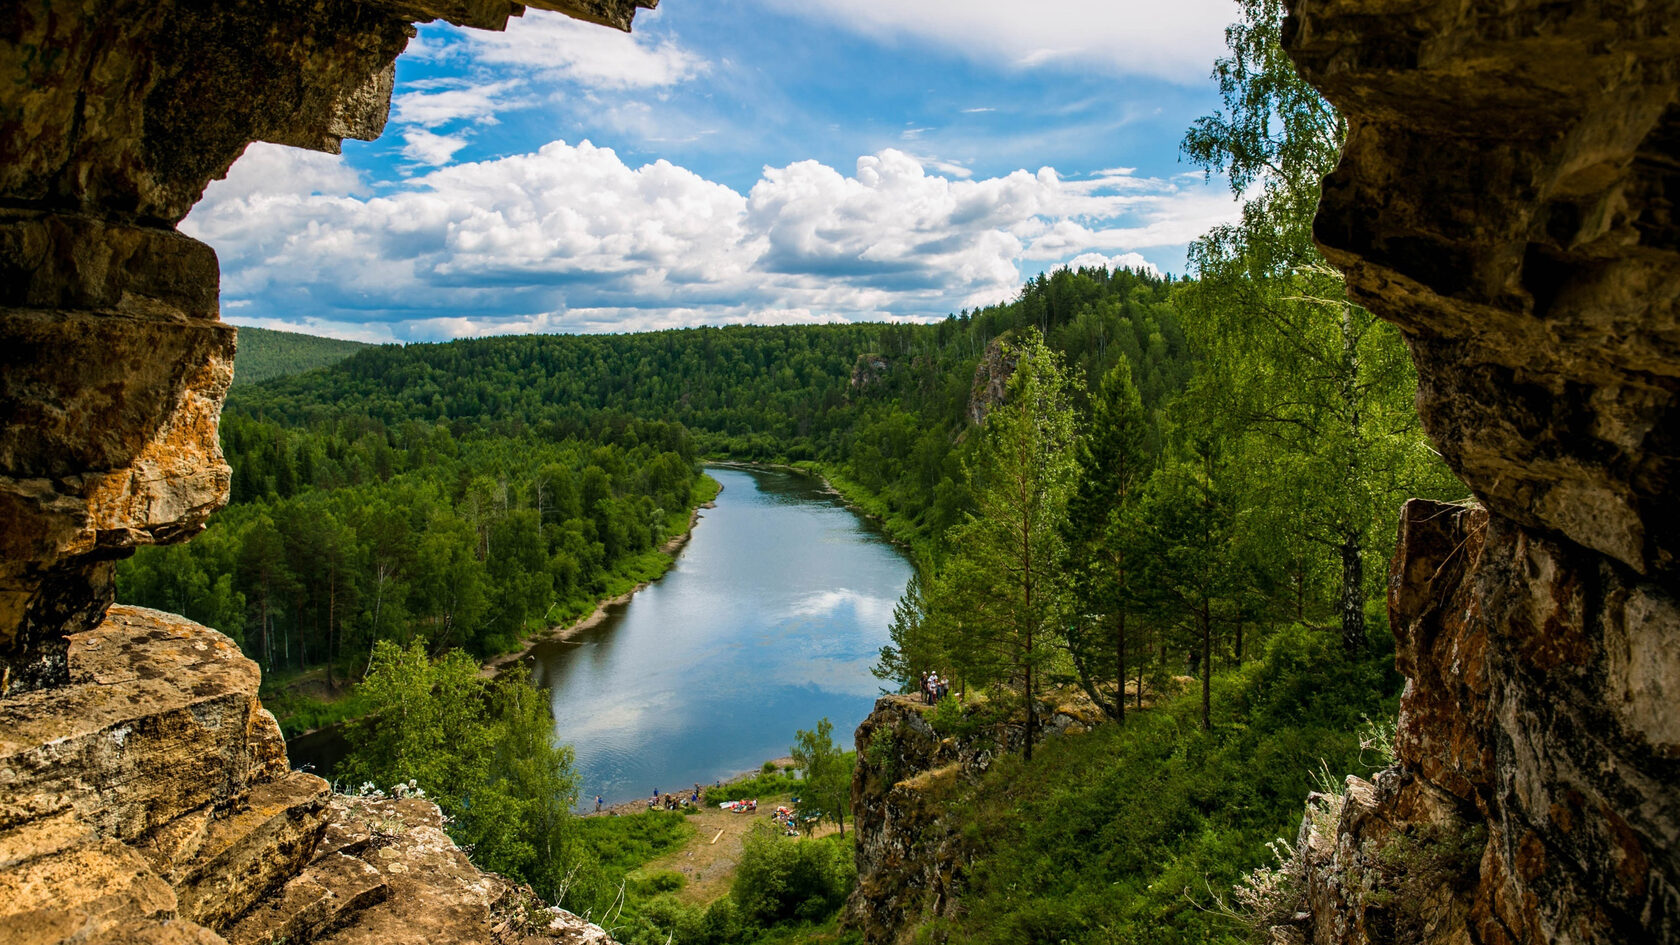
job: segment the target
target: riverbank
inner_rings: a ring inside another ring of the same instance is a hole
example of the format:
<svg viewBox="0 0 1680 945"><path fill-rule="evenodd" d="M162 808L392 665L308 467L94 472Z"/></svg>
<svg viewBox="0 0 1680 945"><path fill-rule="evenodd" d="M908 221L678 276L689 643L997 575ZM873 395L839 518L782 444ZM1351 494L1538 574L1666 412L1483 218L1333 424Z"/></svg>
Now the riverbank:
<svg viewBox="0 0 1680 945"><path fill-rule="evenodd" d="M755 825L769 821L778 805L792 807L794 791L773 789L765 792L747 792L758 800L758 809L752 813L739 813L718 807L716 801L709 798L682 819L694 829L678 848L644 863L634 874L645 878L665 871L679 875L684 879L674 896L685 904L703 907L727 894L739 864L745 841ZM768 761L761 768L742 772L701 791L720 793L718 787L739 786L764 774L765 765L783 773L793 768L794 760L789 756ZM604 807L600 813L586 813L584 817L633 817L665 812L662 807L650 810L646 798ZM838 826L825 820L810 836L818 839L838 832ZM691 783L675 793L686 797L694 790Z"/></svg>
<svg viewBox="0 0 1680 945"><path fill-rule="evenodd" d="M609 608L627 603L634 595L665 575L675 563L675 555L691 538L703 509L715 508L717 498L723 490L722 484L712 477L703 473L693 497L696 501L690 510L686 526L673 534L656 550L660 559L657 568L634 575L635 583L628 589L598 601L590 613L568 624L557 624L526 637L516 650L492 657L481 665L480 676L497 676L528 655L537 646L550 641L562 641L597 625L606 617Z"/></svg>
<svg viewBox="0 0 1680 945"><path fill-rule="evenodd" d="M876 527L890 542L901 550L913 554L921 537L915 524L892 512L881 497L817 461L799 461L791 463L775 463L726 460L707 460L708 465L747 470L772 470L798 473L818 480L826 491L838 498L843 506Z"/></svg>
<svg viewBox="0 0 1680 945"><path fill-rule="evenodd" d="M597 601L591 610L573 621L556 623L523 638L515 650L490 657L480 665L480 676L494 677L528 655L536 646L551 640L565 640L602 622L609 608L627 603L635 594L663 576L674 565L676 553L690 540L703 509L714 508L724 486L711 476L703 474L693 494L694 501L684 526L670 535L659 547L640 556L623 570L608 576L609 595ZM355 720L363 712L353 686L341 685L335 693L319 684L326 670L318 668L265 682L260 699L275 714L288 740L307 737ZM292 731L298 718L309 720L302 730Z"/></svg>
<svg viewBox="0 0 1680 945"><path fill-rule="evenodd" d="M638 593L663 576L675 562L675 555L690 539L703 509L715 508L717 495L721 494L722 486L708 475L704 480L716 488L708 488L710 497L692 508L685 528L665 541L657 550L664 559L656 574L644 575L628 590L599 601L592 612L568 624L553 625L525 638L517 650L492 657L481 664L480 675L484 677L498 676L526 657L538 646L549 642L564 641L596 626L606 619L610 608L626 604Z"/></svg>

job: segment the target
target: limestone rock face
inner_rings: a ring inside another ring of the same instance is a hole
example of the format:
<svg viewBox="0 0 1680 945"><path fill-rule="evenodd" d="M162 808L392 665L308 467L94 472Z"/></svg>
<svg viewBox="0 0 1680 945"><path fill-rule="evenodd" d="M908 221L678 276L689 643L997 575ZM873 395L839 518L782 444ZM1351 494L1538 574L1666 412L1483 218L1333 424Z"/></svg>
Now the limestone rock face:
<svg viewBox="0 0 1680 945"><path fill-rule="evenodd" d="M1680 942L1680 606L1680 309L1680 219L1673 214L1680 173L1680 2L1370 4L1353 0L1289 0L1284 46L1349 122L1341 165L1326 182L1314 233L1360 303L1403 328L1420 376L1418 404L1427 431L1486 509L1409 505L1390 579L1390 610L1407 687L1391 786L1361 795L1362 818L1322 830L1329 849L1403 847L1430 823L1453 822L1486 838L1468 885L1441 877L1425 895L1444 897L1448 921L1418 941L1537 942ZM1345 897L1314 898L1313 942L1383 941L1351 916L1365 907ZM1357 857L1309 859L1309 886L1326 891Z"/></svg>
<svg viewBox="0 0 1680 945"><path fill-rule="evenodd" d="M975 425L983 424L990 411L1006 402L1008 381L1015 371L1016 356L1004 348L1009 339L1000 336L989 343L975 371L967 411L968 420Z"/></svg>
<svg viewBox="0 0 1680 945"><path fill-rule="evenodd" d="M845 905L842 922L873 945L912 940L918 923L925 918L950 915L957 908L956 889L970 858L967 843L944 819L947 801L985 772L999 754L1020 751L1025 741L1024 717L961 738L941 737L928 721L918 697L893 695L878 699L873 710L855 731L857 762L851 788L858 884ZM1040 738L1084 733L1102 720L1102 713L1081 693L1062 692L1040 705Z"/></svg>
<svg viewBox="0 0 1680 945"><path fill-rule="evenodd" d="M312 942L519 945L613 945L605 931L561 910L547 908L524 887L475 869L444 831L439 808L425 800L332 796L321 778L288 768L279 727L257 700L259 669L224 635L160 611L116 606L99 626L68 639L69 685L0 697L0 940L10 945L92 941L251 945Z"/></svg>
<svg viewBox="0 0 1680 945"><path fill-rule="evenodd" d="M947 788L960 764L956 745L941 739L924 718L919 704L909 697L883 697L856 731L857 763L851 788L858 884L846 903L844 918L847 927L859 929L870 943L890 942L927 908L935 913L949 901L948 883L959 859L954 840L939 824L940 810L930 799L936 792L925 790L935 781Z"/></svg>
<svg viewBox="0 0 1680 945"><path fill-rule="evenodd" d="M1305 73L1349 119L1342 163L1326 182L1315 230L1323 250L1346 274L1356 299L1406 330L1420 374L1419 406L1430 435L1495 514L1582 545L1643 574L1673 573L1680 546L1680 491L1674 488L1680 440L1680 221L1673 209L1680 138L1680 3L1668 2L1500 3L1423 2L1376 11L1356 0L1293 0L1284 42Z"/></svg>
<svg viewBox="0 0 1680 945"><path fill-rule="evenodd" d="M0 11L0 471L0 940L10 945L65 942L188 945L303 943L333 936L374 941L608 942L604 932L571 916L525 904L516 886L474 870L443 832L435 806L403 812L424 823L397 839L364 832L318 777L289 770L279 727L257 700L259 671L227 637L174 616L113 604L113 562L141 545L189 539L226 500L230 476L217 442L219 411L232 378L235 330L218 322L218 266L213 250L173 229L208 185L255 140L337 152L343 137L373 139L385 126L397 57L420 19L499 29L526 7L512 0L19 0ZM536 0L532 5L623 29L650 0ZM377 866L357 856L377 845L381 855Z"/></svg>

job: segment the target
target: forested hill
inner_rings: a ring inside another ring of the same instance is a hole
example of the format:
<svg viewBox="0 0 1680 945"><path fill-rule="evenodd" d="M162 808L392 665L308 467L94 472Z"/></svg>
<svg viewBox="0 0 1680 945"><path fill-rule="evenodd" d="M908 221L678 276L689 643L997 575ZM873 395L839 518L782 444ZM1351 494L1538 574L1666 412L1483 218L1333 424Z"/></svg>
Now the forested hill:
<svg viewBox="0 0 1680 945"><path fill-rule="evenodd" d="M995 340L1027 328L1037 328L1092 387L1118 360L1128 360L1146 406L1155 407L1183 388L1191 373L1189 351L1175 298L1182 284L1127 270L1084 269L1037 276L1013 302L955 315L935 324L710 327L628 335L504 337L366 349L328 369L233 391L226 415L290 429L355 417L393 436L404 424L446 422L457 435L468 428L536 432L550 438L598 436L634 418L681 423L705 455L747 460L815 461L864 488L908 538L936 535L961 514L960 464L955 455L966 427L976 368ZM235 500L244 494L236 461Z"/></svg>
<svg viewBox="0 0 1680 945"><path fill-rule="evenodd" d="M335 364L370 346L365 343L248 326L241 326L238 331L238 346L235 364L235 386L245 386L278 377L293 375Z"/></svg>
<svg viewBox="0 0 1680 945"><path fill-rule="evenodd" d="M1183 387L1191 370L1173 298L1180 285L1129 271L1084 270L1038 277L1025 286L1019 300L928 325L705 328L640 335L508 337L425 345L364 347L333 366L235 388L222 415L221 440L233 473L231 503L191 545L144 549L119 567L119 595L126 602L166 608L229 632L272 669L325 667L359 673L375 641L421 639L481 656L511 647L526 631L578 612L659 570L655 547L687 521L686 509L704 493L697 458L813 460L851 484L908 540L936 537L967 508L962 458L975 368L1000 336L1030 328L1042 330L1093 378L1125 358L1156 401ZM243 335L239 368L277 332Z"/></svg>

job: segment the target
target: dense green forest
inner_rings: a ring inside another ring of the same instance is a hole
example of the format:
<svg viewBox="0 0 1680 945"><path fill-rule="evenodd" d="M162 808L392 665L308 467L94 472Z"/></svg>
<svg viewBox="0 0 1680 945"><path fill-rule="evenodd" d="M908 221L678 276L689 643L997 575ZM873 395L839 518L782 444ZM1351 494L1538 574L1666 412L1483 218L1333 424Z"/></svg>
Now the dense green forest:
<svg viewBox="0 0 1680 945"><path fill-rule="evenodd" d="M630 420L564 435L514 434L415 422L393 428L363 417L344 417L291 428L229 410L222 422L222 445L234 469L233 500L201 538L189 544L148 549L119 567L119 590L125 600L175 611L232 635L279 683L292 670L323 667L329 694L343 677L360 678L376 641L426 640L436 653L457 647L479 658L510 649L529 631L590 611L597 601L664 570L659 544L686 526L691 505L710 497L696 463L696 446L680 425ZM282 721L294 731L322 719L306 711ZM281 693L274 708L289 708Z"/></svg>
<svg viewBox="0 0 1680 945"><path fill-rule="evenodd" d="M1412 404L1416 379L1398 331L1353 305L1311 241L1311 212L1344 133L1340 118L1299 79L1277 46L1277 0L1249 0L1216 72L1225 106L1190 129L1184 153L1248 200L1241 221L1211 232L1191 248L1194 280L1129 270L1061 269L1028 279L1015 299L927 324L701 328L634 335L514 337L362 349L330 366L237 386L223 416L222 443L234 470L232 503L192 545L143 550L118 570L122 599L168 608L227 631L278 676L324 668L327 687L368 673L357 763L374 780L407 770L440 797L466 783L508 813L462 818L455 830L503 869L583 912L604 907L636 858L601 854L616 841L563 815L576 798L564 749L542 745L542 705L472 673L476 661L664 566L656 549L707 495L702 458L794 463L821 473L911 549L917 565L876 672L889 688L909 689L930 668L1016 714L1029 731L1022 751L947 799L949 828L970 842L959 912L925 921L927 941L1233 942L1243 934L1218 893L1269 859L1268 840L1291 833L1312 773L1369 769L1354 727L1392 714L1396 692L1381 586L1403 498L1465 494L1424 440ZM833 910L849 881L832 846L791 853L769 844L751 862L812 905L754 900L751 888L706 911L676 909L659 889L630 886L628 942L703 943L833 935ZM1044 697L1079 692L1113 721L1087 737L1033 743ZM448 698L423 731L399 727L379 707ZM664 835L624 842L647 852L670 846Z"/></svg>
<svg viewBox="0 0 1680 945"><path fill-rule="evenodd" d="M366 343L247 326L239 328L234 385L242 386L332 365L367 347Z"/></svg>

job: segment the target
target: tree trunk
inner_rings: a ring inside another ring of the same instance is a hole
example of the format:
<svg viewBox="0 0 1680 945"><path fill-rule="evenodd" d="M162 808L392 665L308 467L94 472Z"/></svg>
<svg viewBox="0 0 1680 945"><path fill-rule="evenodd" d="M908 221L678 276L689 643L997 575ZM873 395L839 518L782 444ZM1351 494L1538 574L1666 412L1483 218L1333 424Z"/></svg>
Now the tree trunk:
<svg viewBox="0 0 1680 945"><path fill-rule="evenodd" d="M1141 710L1144 687L1144 665L1147 659L1140 659L1137 669L1136 708Z"/></svg>
<svg viewBox="0 0 1680 945"><path fill-rule="evenodd" d="M1211 730L1211 697L1210 693L1211 677L1211 623L1208 603L1204 600L1201 605L1198 615L1201 633L1201 652L1200 656L1202 684L1202 725L1204 732Z"/></svg>
<svg viewBox="0 0 1680 945"><path fill-rule="evenodd" d="M269 636L268 605L268 597L266 590L262 593L259 624L261 636L261 649L263 656L265 671L272 672L273 666L271 647Z"/></svg>
<svg viewBox="0 0 1680 945"><path fill-rule="evenodd" d="M1126 649L1125 613L1123 609L1117 608L1116 614L1117 670L1117 688L1115 703L1117 711L1116 718L1118 722L1125 722L1125 711Z"/></svg>
<svg viewBox="0 0 1680 945"><path fill-rule="evenodd" d="M1364 652L1366 645L1364 610L1363 568L1359 532L1350 530L1344 532L1341 548L1342 574L1340 594L1341 626L1344 649L1350 659L1356 658ZM1359 362L1353 318L1353 305L1344 303L1342 323L1344 356L1343 394L1348 411L1350 439L1347 460L1349 484L1358 482L1362 455L1361 422L1357 389Z"/></svg>
<svg viewBox="0 0 1680 945"><path fill-rule="evenodd" d="M1026 666L1025 687L1026 709L1027 714L1026 737L1024 749L1023 760L1030 763L1032 759L1034 741L1036 733L1036 709L1033 690L1033 675L1030 660Z"/></svg>
<svg viewBox="0 0 1680 945"><path fill-rule="evenodd" d="M1363 567L1359 535L1347 533L1341 546L1342 574L1340 594L1341 626L1343 646L1347 656L1351 659L1357 658L1364 653L1367 644L1364 607Z"/></svg>
<svg viewBox="0 0 1680 945"><path fill-rule="evenodd" d="M333 671L334 641L334 628L336 613L336 570L330 568L328 577L329 587L329 608L327 626L326 653L326 672L329 691L336 692L337 686Z"/></svg>

